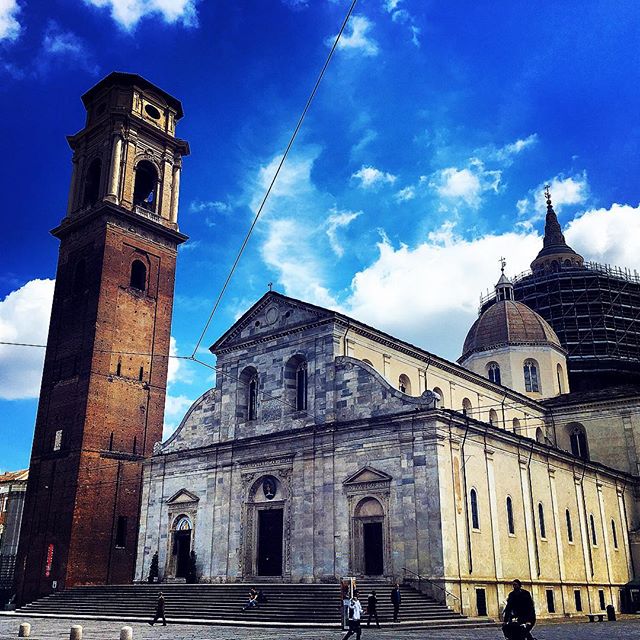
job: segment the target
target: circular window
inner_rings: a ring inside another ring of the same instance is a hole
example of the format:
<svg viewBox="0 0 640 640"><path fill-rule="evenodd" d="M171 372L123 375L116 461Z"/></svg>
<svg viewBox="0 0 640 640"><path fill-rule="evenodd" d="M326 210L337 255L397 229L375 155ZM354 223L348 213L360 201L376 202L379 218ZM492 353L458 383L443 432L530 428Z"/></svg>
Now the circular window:
<svg viewBox="0 0 640 640"><path fill-rule="evenodd" d="M156 119L156 120L160 118L161 114L159 110L155 107L153 105L147 104L145 107L145 111L151 118Z"/></svg>

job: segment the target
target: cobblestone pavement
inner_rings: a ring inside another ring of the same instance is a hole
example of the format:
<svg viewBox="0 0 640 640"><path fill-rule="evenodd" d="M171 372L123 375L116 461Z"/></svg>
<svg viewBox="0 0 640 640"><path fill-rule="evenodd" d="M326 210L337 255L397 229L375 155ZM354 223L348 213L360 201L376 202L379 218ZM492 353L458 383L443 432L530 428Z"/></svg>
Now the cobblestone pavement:
<svg viewBox="0 0 640 640"><path fill-rule="evenodd" d="M194 625L172 625L151 627L147 624L135 623L125 623L133 628L133 640L298 640L340 640L342 633L338 630L313 630L265 629L230 627L217 627ZM620 620L614 623L588 623L584 622L538 625L534 634L538 640L609 640L620 639L629 640L640 639L640 620ZM364 627L361 640L502 640L502 635L499 628L456 630L414 630L391 628L377 630ZM20 622L31 622L31 640L68 640L70 626L77 622L70 620L6 617L2 616L0 620L0 639L4 640L17 637ZM118 640L123 623L91 621L83 620L76 623L83 625L83 640Z"/></svg>

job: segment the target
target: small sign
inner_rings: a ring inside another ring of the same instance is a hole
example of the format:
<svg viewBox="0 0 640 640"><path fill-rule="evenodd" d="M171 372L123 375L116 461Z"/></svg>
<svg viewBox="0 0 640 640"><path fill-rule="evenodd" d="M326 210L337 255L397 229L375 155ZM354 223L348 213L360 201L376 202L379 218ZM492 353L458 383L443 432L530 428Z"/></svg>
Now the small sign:
<svg viewBox="0 0 640 640"><path fill-rule="evenodd" d="M49 577L51 573L53 556L54 550L54 544L49 544L47 552L47 555L45 571L45 577Z"/></svg>

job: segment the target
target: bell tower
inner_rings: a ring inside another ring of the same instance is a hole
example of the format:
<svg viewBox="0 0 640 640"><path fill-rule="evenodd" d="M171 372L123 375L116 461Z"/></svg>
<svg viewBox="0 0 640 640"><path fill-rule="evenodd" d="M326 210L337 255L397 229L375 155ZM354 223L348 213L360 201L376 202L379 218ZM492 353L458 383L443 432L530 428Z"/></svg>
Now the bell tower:
<svg viewBox="0 0 640 640"><path fill-rule="evenodd" d="M177 216L182 158L190 153L188 143L175 137L176 124L183 114L180 102L138 75L113 72L81 97L87 112L84 129L67 139L73 152L73 169L66 216L52 233L60 242L56 281L30 467L22 530L16 568L18 601L22 604L57 590L80 584L128 583L133 579L143 462L162 435L177 247L188 238L178 231Z"/></svg>

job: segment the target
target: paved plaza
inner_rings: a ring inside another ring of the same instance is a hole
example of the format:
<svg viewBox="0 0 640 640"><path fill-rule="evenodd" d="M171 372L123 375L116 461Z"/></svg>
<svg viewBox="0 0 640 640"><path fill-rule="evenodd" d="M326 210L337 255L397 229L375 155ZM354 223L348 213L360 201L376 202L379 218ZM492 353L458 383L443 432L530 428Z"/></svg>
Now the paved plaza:
<svg viewBox="0 0 640 640"><path fill-rule="evenodd" d="M295 640L299 639L330 640L339 640L343 635L338 629L326 630L261 629L241 627L218 627L194 625L173 625L152 627L147 624L127 623L133 630L133 640L257 640ZM114 622L57 620L49 619L8 617L0 616L0 640L16 638L20 622L28 622L32 624L31 635L32 640L68 640L70 625L77 623L83 625L83 640L118 640L122 623ZM536 640L612 640L619 639L629 640L640 639L640 619L620 620L614 623L588 623L584 622L538 625L535 630ZM362 640L433 640L502 640L502 634L498 628L455 630L404 630L397 627L378 630L363 628Z"/></svg>

